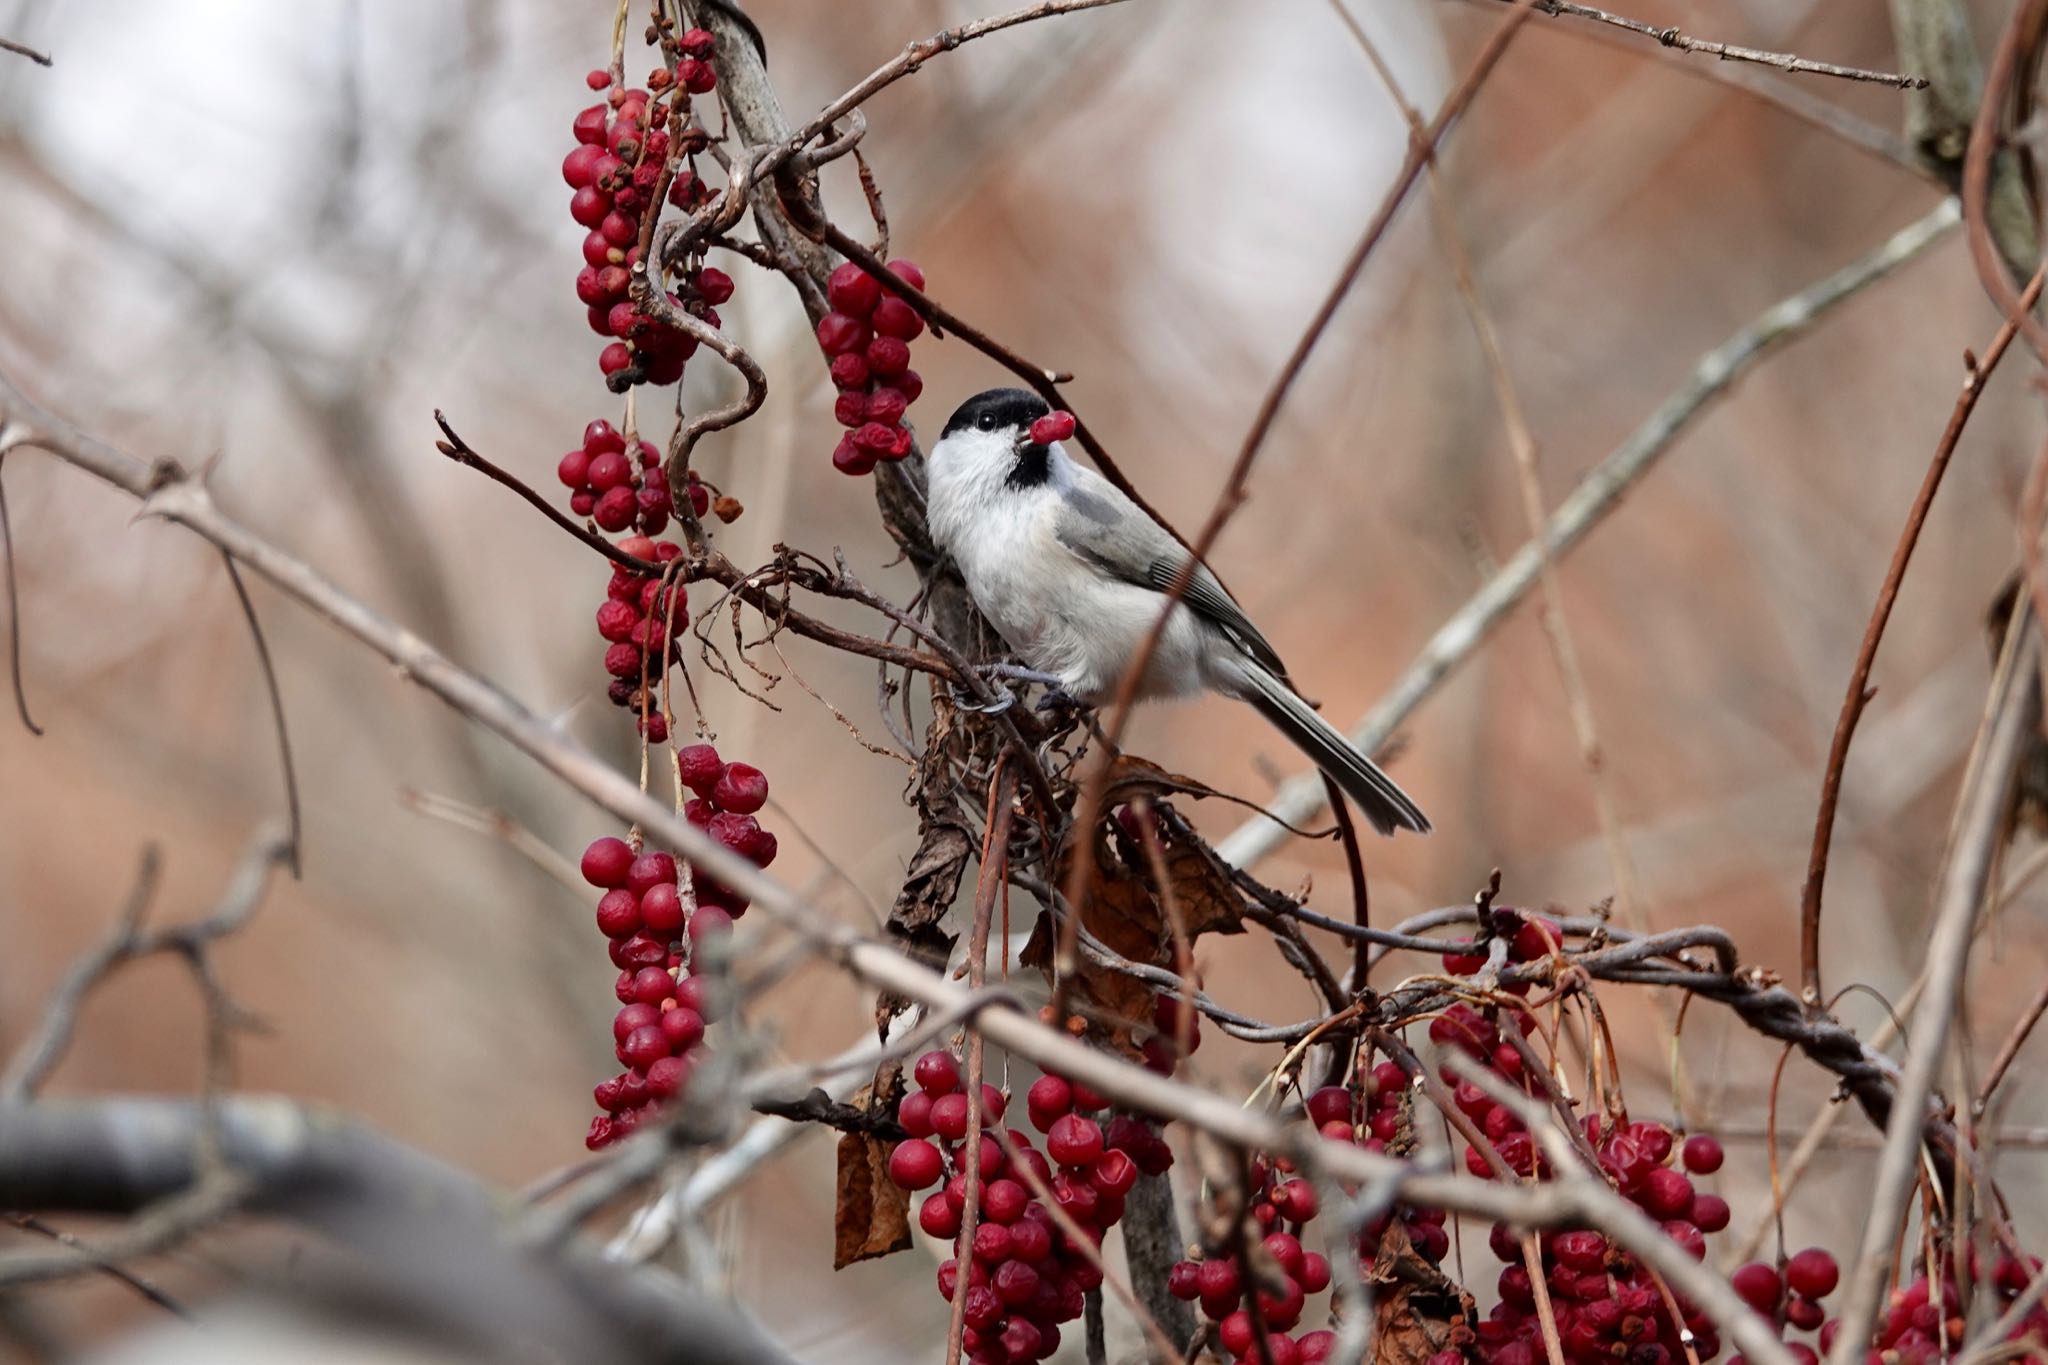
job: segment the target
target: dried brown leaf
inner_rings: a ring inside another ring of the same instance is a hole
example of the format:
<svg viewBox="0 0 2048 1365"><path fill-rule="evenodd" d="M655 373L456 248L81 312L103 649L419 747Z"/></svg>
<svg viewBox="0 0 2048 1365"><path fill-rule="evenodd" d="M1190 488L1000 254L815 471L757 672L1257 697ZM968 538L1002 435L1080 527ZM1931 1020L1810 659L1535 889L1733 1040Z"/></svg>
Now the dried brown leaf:
<svg viewBox="0 0 2048 1365"><path fill-rule="evenodd" d="M834 1270L910 1247L909 1194L888 1179L887 1160L896 1143L868 1135L847 1133L838 1140L834 1228Z"/></svg>
<svg viewBox="0 0 2048 1365"><path fill-rule="evenodd" d="M1370 1275L1375 1287L1374 1365L1422 1365L1438 1352L1459 1344L1460 1338L1469 1338L1474 1302L1434 1264L1418 1254L1400 1218L1392 1218L1382 1236Z"/></svg>

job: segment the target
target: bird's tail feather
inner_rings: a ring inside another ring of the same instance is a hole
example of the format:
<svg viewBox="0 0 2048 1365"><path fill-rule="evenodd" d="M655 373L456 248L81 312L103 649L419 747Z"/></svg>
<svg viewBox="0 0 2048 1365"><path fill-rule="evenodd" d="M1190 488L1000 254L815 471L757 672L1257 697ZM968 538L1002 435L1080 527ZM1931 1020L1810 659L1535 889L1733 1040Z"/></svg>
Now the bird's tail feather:
<svg viewBox="0 0 2048 1365"><path fill-rule="evenodd" d="M1288 687L1262 667L1247 661L1242 669L1249 683L1245 697L1356 802L1379 834L1391 835L1397 827L1428 834L1432 825L1414 801L1370 759Z"/></svg>

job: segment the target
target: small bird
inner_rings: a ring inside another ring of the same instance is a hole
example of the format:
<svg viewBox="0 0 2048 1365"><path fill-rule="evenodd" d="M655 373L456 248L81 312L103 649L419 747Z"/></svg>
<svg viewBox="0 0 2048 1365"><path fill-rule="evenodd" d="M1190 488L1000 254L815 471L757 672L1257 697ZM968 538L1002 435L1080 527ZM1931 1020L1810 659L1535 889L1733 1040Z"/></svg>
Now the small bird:
<svg viewBox="0 0 2048 1365"><path fill-rule="evenodd" d="M1052 413L1044 399L1020 389L993 389L970 398L955 411L928 457L928 523L937 545L954 559L979 610L1027 665L1080 703L1100 706L1112 699L1128 666L1153 629L1190 552L1104 477L1068 457L1058 440L1037 440L1032 428ZM1401 828L1427 833L1432 826L1417 805L1382 771L1292 690L1279 656L1205 566L1198 565L1140 681L1139 697L1179 697L1208 689L1251 704L1348 794L1382 835Z"/></svg>

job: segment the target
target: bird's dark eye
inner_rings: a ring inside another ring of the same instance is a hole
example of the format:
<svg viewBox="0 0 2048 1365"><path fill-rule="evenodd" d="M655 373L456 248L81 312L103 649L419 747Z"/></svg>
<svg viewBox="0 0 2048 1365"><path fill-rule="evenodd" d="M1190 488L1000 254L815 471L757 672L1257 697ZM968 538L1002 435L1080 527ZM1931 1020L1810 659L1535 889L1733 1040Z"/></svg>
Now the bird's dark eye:
<svg viewBox="0 0 2048 1365"><path fill-rule="evenodd" d="M990 431L996 429L998 421L996 414L992 413L984 413L978 419L977 424L980 429Z"/></svg>

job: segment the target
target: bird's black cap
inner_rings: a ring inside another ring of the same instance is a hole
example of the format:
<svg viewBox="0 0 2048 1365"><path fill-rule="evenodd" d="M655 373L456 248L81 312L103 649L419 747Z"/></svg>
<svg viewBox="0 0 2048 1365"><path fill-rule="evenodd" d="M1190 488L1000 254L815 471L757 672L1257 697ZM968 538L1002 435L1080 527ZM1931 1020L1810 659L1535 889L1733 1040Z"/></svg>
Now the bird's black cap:
<svg viewBox="0 0 2048 1365"><path fill-rule="evenodd" d="M947 422L941 438L972 427L990 431L1027 426L1052 410L1044 400L1033 392L1012 388L986 390L963 402Z"/></svg>

